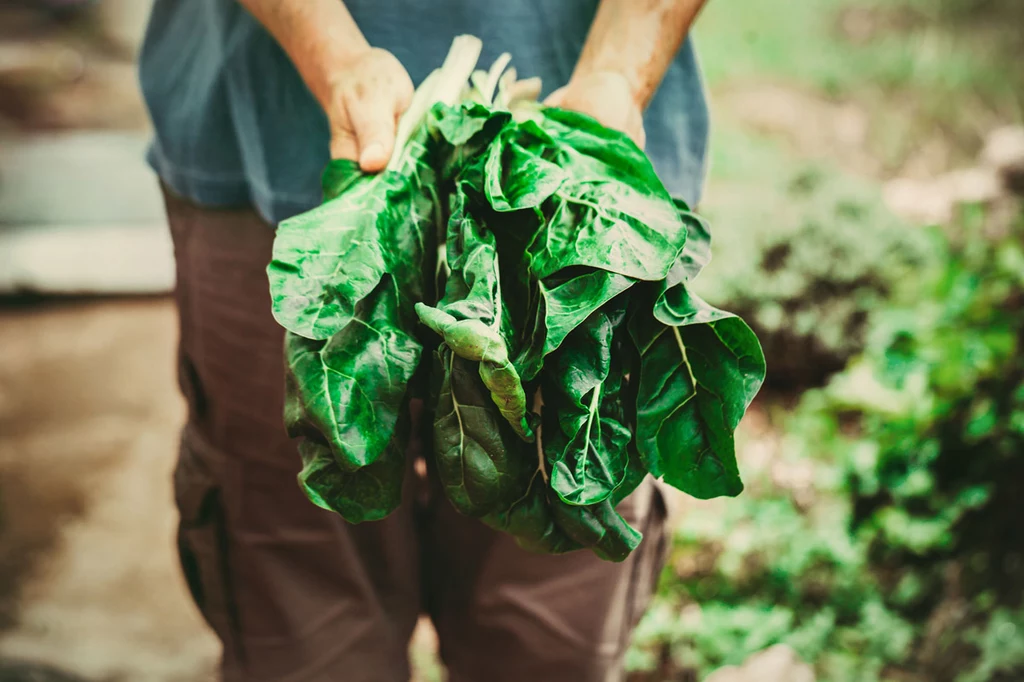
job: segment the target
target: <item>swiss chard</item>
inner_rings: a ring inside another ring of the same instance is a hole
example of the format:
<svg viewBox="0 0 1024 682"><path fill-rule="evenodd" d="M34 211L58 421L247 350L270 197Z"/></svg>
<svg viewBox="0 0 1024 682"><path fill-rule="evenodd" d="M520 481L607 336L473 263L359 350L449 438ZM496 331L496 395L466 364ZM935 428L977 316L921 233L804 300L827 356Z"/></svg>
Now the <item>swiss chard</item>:
<svg viewBox="0 0 1024 682"><path fill-rule="evenodd" d="M381 518L401 503L409 429L409 385L415 375L426 374L432 387L433 455L442 490L457 510L514 536L525 548L553 554L586 547L608 560L623 560L642 537L615 509L650 473L699 498L738 494L741 488L732 433L764 378L764 361L756 337L741 320L704 302L687 288L710 258L707 224L665 190L644 153L631 140L584 115L541 106L523 97L538 86L518 86L504 56L488 71L472 71L480 44L460 38L444 66L423 84L399 126L399 151L383 175L363 176L352 162L334 161L324 173L325 204L280 226L269 271L276 318L287 328L287 421L291 435L302 438L300 483L311 500L355 522ZM421 367L424 354L436 358L432 370Z"/></svg>

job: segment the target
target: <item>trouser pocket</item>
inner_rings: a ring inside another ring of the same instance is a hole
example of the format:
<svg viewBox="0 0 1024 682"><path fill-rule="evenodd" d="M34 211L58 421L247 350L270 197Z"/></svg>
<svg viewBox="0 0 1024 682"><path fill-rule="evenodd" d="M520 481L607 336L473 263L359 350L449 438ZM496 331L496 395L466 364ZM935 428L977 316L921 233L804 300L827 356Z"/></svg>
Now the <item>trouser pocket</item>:
<svg viewBox="0 0 1024 682"><path fill-rule="evenodd" d="M219 482L202 454L203 447L198 443L196 434L187 428L182 435L179 459L174 475L175 498L180 517L177 538L179 558L184 576L193 599L204 618L223 643L226 655L236 659L241 656L237 609L230 577L230 549L227 521Z"/></svg>
<svg viewBox="0 0 1024 682"><path fill-rule="evenodd" d="M671 546L671 534L667 526L668 512L663 493L653 479L648 479L644 484L650 486L649 510L639 529L643 534L643 540L637 551L638 555L633 567L626 611L629 620L627 630L627 646L633 631L645 613L656 590L660 576L667 562Z"/></svg>

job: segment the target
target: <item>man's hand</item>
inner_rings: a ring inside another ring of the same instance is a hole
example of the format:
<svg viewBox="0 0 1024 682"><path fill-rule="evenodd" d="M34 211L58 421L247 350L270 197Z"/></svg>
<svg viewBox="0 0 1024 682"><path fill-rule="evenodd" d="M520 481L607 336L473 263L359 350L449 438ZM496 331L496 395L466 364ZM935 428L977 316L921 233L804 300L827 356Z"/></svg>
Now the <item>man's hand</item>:
<svg viewBox="0 0 1024 682"><path fill-rule="evenodd" d="M413 91L413 85L407 72L394 56L385 50L371 48L341 0L239 0L268 30L285 50L309 89L326 113L330 127L330 152L332 157L356 160L365 172L381 171L388 162L393 151L397 119L408 107Z"/></svg>
<svg viewBox="0 0 1024 682"><path fill-rule="evenodd" d="M590 115L604 126L624 132L642 149L645 143L645 135L642 116L642 106L634 97L633 90L628 79L620 73L607 71L595 71L572 79L567 85L555 91L545 100L545 104L571 110Z"/></svg>
<svg viewBox="0 0 1024 682"><path fill-rule="evenodd" d="M546 103L591 115L606 126L624 131L642 148L645 140L641 114L648 104L696 17L706 0L601 0L598 10L579 59L569 83L549 97Z"/></svg>
<svg viewBox="0 0 1024 682"><path fill-rule="evenodd" d="M411 79L405 69L392 54L382 49L370 48L333 71L322 104L329 120L331 134L330 151L332 158L357 160L363 171L374 172L382 170L387 164L394 150L397 120L409 105L414 89Z"/></svg>

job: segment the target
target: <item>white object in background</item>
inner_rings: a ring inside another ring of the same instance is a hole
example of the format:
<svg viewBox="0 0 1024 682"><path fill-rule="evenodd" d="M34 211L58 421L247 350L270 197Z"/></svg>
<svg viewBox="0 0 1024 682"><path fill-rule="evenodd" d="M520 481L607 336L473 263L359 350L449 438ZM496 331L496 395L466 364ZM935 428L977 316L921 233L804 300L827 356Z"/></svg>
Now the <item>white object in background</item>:
<svg viewBox="0 0 1024 682"><path fill-rule="evenodd" d="M779 644L751 655L741 666L728 666L718 669L706 678L704 682L815 682L815 676L812 667L801 660L789 646Z"/></svg>
<svg viewBox="0 0 1024 682"><path fill-rule="evenodd" d="M173 290L175 278L172 242L165 224L142 225L127 224L116 226L35 226L25 229L6 229L0 232L0 293L9 294L28 292L47 294L164 294Z"/></svg>
<svg viewBox="0 0 1024 682"><path fill-rule="evenodd" d="M137 131L78 131L66 133L0 136L0 293L85 294L155 294L172 290L174 279L173 249L166 225L163 201L157 180L144 159L149 134Z"/></svg>

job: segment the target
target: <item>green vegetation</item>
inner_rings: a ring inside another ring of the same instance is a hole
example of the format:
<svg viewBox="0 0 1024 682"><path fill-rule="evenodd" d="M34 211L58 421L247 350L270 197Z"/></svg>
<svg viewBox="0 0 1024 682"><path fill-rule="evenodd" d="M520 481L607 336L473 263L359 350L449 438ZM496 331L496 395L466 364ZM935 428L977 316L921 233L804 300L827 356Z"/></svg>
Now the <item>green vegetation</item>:
<svg viewBox="0 0 1024 682"><path fill-rule="evenodd" d="M765 395L759 409L770 417L770 460L755 477L746 472L747 493L732 501L687 506L656 601L638 630L629 660L635 682L662 682L706 674L779 642L791 646L827 682L1010 682L1024 678L1024 535L1019 532L1024 452L1024 220L1003 235L981 209L969 209L943 231L911 227L882 208L880 183L897 175L933 175L973 162L984 135L997 126L1022 121L1024 72L1009 67L1024 56L1020 35L1024 6L1015 0L816 0L786 10L754 0L709 4L697 34L717 113L709 198L702 209L714 225L714 259L695 287L748 318L764 344L771 382L791 389L826 384L798 396ZM864 131L853 143L813 134L837 107L851 108L864 118ZM755 109L762 100L737 98L736 93L765 91L792 97L781 125ZM828 115L799 120L800 112L817 105Z"/></svg>
<svg viewBox="0 0 1024 682"><path fill-rule="evenodd" d="M715 227L712 241L715 258L693 285L695 290L713 300L723 301L753 326L763 344L768 363L770 383L777 387L818 385L864 347L865 333L873 317L907 278L934 258L927 240L884 209L879 192L871 183L820 164L789 159L769 141L746 137L745 144L726 144L722 155L731 155L718 165L714 196L741 195L744 201L707 205L706 212Z"/></svg>
<svg viewBox="0 0 1024 682"><path fill-rule="evenodd" d="M865 345L864 331L900 282L914 286L912 273L932 258L917 232L883 208L880 181L902 174L937 174L974 160L984 135L996 126L1021 120L1024 109L1024 70L1007 68L1024 57L1019 28L1024 5L1014 0L814 0L784 9L756 0L709 4L697 27L697 39L711 92L714 123L709 193L701 209L714 226L714 259L695 286L699 292L744 316L757 331L766 352L770 384L795 387L820 384Z"/></svg>
<svg viewBox="0 0 1024 682"><path fill-rule="evenodd" d="M960 237L944 244L943 266L930 273L926 294L904 307L894 307L872 327L867 351L824 388L806 393L794 414L781 418L787 432L780 448L780 461L813 463L813 486L792 491L765 482L759 492L713 510L689 512L678 532L674 558L657 603L639 630L631 665L657 671L659 664L708 671L776 643L790 644L805 660L815 663L821 680L834 682L888 680L983 682L1020 679L1024 672L1024 602L1024 536L1019 531L1021 500L1024 495L1024 268L1024 219L1010 235L989 243L982 235L977 212L966 216Z"/></svg>

